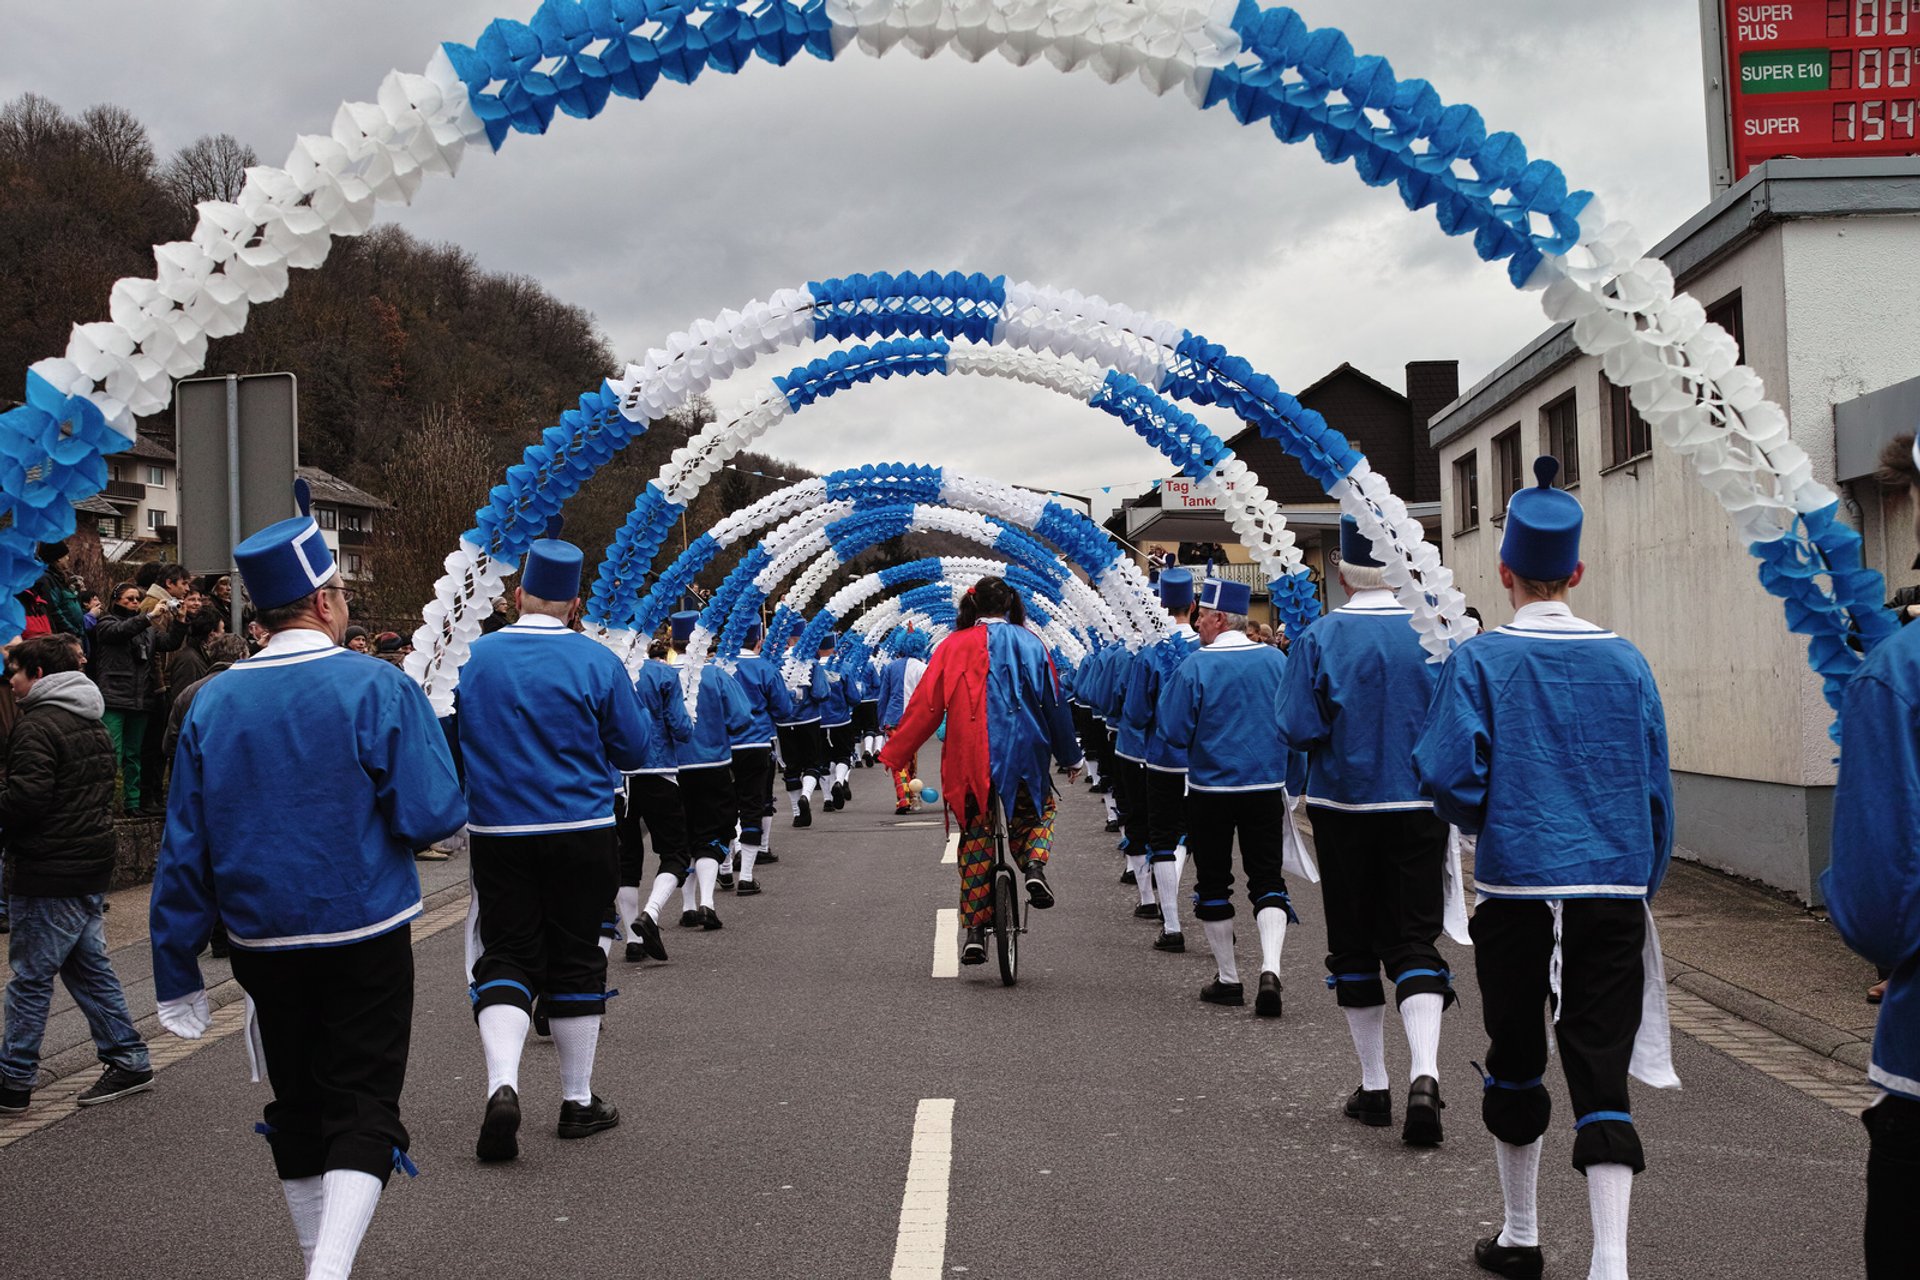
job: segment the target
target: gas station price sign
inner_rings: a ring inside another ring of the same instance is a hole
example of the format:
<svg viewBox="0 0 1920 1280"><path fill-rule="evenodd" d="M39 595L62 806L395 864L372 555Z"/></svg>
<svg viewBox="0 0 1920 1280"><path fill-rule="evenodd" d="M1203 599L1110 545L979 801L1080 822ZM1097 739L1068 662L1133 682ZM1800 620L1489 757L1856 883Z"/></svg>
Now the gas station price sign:
<svg viewBox="0 0 1920 1280"><path fill-rule="evenodd" d="M1723 0L1725 48L1734 181L1768 159L1920 154L1920 85L1915 74L1920 57L1920 0Z"/></svg>

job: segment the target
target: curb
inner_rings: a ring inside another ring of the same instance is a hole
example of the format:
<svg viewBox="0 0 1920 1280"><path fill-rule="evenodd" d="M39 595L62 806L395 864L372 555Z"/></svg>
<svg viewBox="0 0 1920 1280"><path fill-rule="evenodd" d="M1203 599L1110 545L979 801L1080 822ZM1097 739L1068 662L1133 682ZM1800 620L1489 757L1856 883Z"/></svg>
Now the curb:
<svg viewBox="0 0 1920 1280"><path fill-rule="evenodd" d="M1722 1010L1795 1043L1819 1055L1864 1073L1870 1062L1871 1040L1832 1026L1668 956L1665 960L1669 985L1685 990Z"/></svg>
<svg viewBox="0 0 1920 1280"><path fill-rule="evenodd" d="M98 1065L99 1061L96 1048L89 1040L43 1059L37 1089L43 1089L64 1078ZM419 919L467 895L468 885L463 881L442 888L424 896ZM207 989L210 1012L244 999L245 994L238 981L230 978ZM159 1024L157 1015L150 1014L135 1021L135 1029L145 1043L151 1044L168 1034Z"/></svg>

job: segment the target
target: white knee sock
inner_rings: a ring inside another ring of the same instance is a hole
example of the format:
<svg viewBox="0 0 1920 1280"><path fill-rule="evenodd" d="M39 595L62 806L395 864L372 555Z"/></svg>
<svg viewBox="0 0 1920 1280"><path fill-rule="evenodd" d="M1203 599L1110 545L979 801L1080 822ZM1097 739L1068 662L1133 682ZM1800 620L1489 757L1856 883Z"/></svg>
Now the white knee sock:
<svg viewBox="0 0 1920 1280"><path fill-rule="evenodd" d="M788 791L790 807L790 816L797 817L800 811L800 800L802 792L797 789Z"/></svg>
<svg viewBox="0 0 1920 1280"><path fill-rule="evenodd" d="M1234 949L1233 929L1232 920L1203 921L1204 934L1215 959L1219 978L1222 982L1235 983L1240 981Z"/></svg>
<svg viewBox="0 0 1920 1280"><path fill-rule="evenodd" d="M600 1014L582 1017L554 1018L551 1023L559 1063L563 1099L583 1104L592 1101L591 1078L597 1044L603 1019Z"/></svg>
<svg viewBox="0 0 1920 1280"><path fill-rule="evenodd" d="M680 884L683 911L694 911L698 907L697 894L697 872L690 872Z"/></svg>
<svg viewBox="0 0 1920 1280"><path fill-rule="evenodd" d="M1102 796L1105 805L1106 821L1111 822L1118 820L1118 809L1117 804L1110 792Z"/></svg>
<svg viewBox="0 0 1920 1280"><path fill-rule="evenodd" d="M1400 1003L1400 1011L1411 1051L1410 1081L1423 1076L1438 1078L1437 1058L1444 1003L1443 997L1437 993L1423 993L1410 996Z"/></svg>
<svg viewBox="0 0 1920 1280"><path fill-rule="evenodd" d="M833 779L836 784L845 784L850 778L850 766L845 763L836 763L833 767Z"/></svg>
<svg viewBox="0 0 1920 1280"><path fill-rule="evenodd" d="M1586 1171L1594 1239L1594 1246L1588 1280L1628 1280L1627 1251L1628 1222L1633 1176L1631 1166L1615 1163L1589 1165Z"/></svg>
<svg viewBox="0 0 1920 1280"><path fill-rule="evenodd" d="M1184 842L1176 846L1174 853L1174 863L1176 870L1176 883L1183 874L1188 861L1188 852Z"/></svg>
<svg viewBox="0 0 1920 1280"><path fill-rule="evenodd" d="M669 872L662 872L657 874L652 884L647 902L642 909L657 925L662 911L670 899L673 891L679 884L679 878Z"/></svg>
<svg viewBox="0 0 1920 1280"><path fill-rule="evenodd" d="M1543 1144L1540 1139L1524 1145L1509 1144L1495 1139L1496 1161L1501 1185L1504 1207L1504 1223L1497 1242L1510 1247L1538 1247L1537 1184Z"/></svg>
<svg viewBox="0 0 1920 1280"><path fill-rule="evenodd" d="M1143 905L1151 905L1155 903L1152 875L1144 855L1127 854L1126 859L1128 869L1134 873L1139 902Z"/></svg>
<svg viewBox="0 0 1920 1280"><path fill-rule="evenodd" d="M1170 861L1156 861L1151 864L1155 893L1160 907L1164 931L1171 933L1182 933L1178 901L1180 868L1178 863Z"/></svg>
<svg viewBox="0 0 1920 1280"><path fill-rule="evenodd" d="M699 905L703 908L711 908L714 904L715 887L719 868L719 861L712 857L701 857L695 860L694 871L698 886Z"/></svg>
<svg viewBox="0 0 1920 1280"><path fill-rule="evenodd" d="M1286 914L1282 909L1275 907L1264 907L1256 912L1255 919L1260 939L1262 971L1279 975L1281 957L1288 921Z"/></svg>
<svg viewBox="0 0 1920 1280"><path fill-rule="evenodd" d="M802 776L801 797L810 798L819 780L812 774Z"/></svg>
<svg viewBox="0 0 1920 1280"><path fill-rule="evenodd" d="M497 1089L504 1085L518 1089L518 1070L531 1019L527 1012L510 1005L492 1005L480 1010L477 1022L482 1041L487 1073L486 1095L490 1098Z"/></svg>
<svg viewBox="0 0 1920 1280"><path fill-rule="evenodd" d="M757 846L743 842L739 848L740 863L739 880L743 883L749 883L753 881L753 873L759 850Z"/></svg>
<svg viewBox="0 0 1920 1280"><path fill-rule="evenodd" d="M610 956L614 943L615 939L603 933L598 940L598 945L604 956Z"/></svg>
<svg viewBox="0 0 1920 1280"><path fill-rule="evenodd" d="M616 897L616 914L620 939L626 942L635 942L639 940L632 926L642 910L638 886L622 886L618 891Z"/></svg>
<svg viewBox="0 0 1920 1280"><path fill-rule="evenodd" d="M735 859L738 847L738 841L736 840L729 844L725 854L718 862L717 874L733 874Z"/></svg>
<svg viewBox="0 0 1920 1280"><path fill-rule="evenodd" d="M305 1267L311 1266L325 1204L324 1181L320 1175L296 1179L282 1180L282 1189L293 1223Z"/></svg>
<svg viewBox="0 0 1920 1280"><path fill-rule="evenodd" d="M1362 1071L1361 1087L1370 1091L1388 1089L1389 1083L1384 1056L1384 1038L1385 1006L1379 1005L1362 1008L1347 1007L1343 1008Z"/></svg>
<svg viewBox="0 0 1920 1280"><path fill-rule="evenodd" d="M382 1191L381 1180L360 1170L334 1169L324 1175L325 1201L312 1261L307 1273L308 1280L346 1280L350 1275L355 1256L369 1226Z"/></svg>

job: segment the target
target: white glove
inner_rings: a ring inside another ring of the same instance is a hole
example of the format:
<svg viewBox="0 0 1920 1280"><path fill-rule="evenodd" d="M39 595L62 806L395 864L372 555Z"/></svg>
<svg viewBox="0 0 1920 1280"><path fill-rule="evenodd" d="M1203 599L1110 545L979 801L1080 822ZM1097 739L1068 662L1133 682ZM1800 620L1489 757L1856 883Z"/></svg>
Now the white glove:
<svg viewBox="0 0 1920 1280"><path fill-rule="evenodd" d="M202 989L187 996L172 1000L159 1001L156 1010L159 1022L168 1032L183 1039L196 1040L202 1037L210 1024L211 1012L206 992Z"/></svg>

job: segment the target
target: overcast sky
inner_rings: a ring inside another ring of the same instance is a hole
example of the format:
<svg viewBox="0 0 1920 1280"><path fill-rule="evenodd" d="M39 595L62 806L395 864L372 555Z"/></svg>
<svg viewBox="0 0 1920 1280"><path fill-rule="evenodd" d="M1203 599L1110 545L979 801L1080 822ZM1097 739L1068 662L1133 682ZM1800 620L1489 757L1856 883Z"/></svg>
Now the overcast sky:
<svg viewBox="0 0 1920 1280"><path fill-rule="evenodd" d="M557 118L547 136L512 135L498 155L472 149L456 181L429 180L410 209L386 213L418 235L467 247L486 268L527 273L594 314L624 361L695 319L813 278L882 270L975 270L1104 295L1201 331L1297 389L1347 360L1397 388L1408 360L1457 358L1470 385L1544 327L1536 296L1517 293L1464 242L1304 146L1282 147L1264 127L1240 128L1223 107L1201 114L1178 92L1158 100L1134 82L1108 87L1089 74L894 53L878 61L850 49L837 63L799 62L660 87L643 103L615 99L594 122ZM1387 55L1400 77L1425 76L1449 102L1468 101L1636 225L1651 244L1708 198L1697 8L1677 0L1309 0L1296 6L1310 23L1343 25L1359 52ZM163 156L203 133L231 132L278 165L298 132L325 133L342 98L370 99L387 69L420 70L439 40L472 43L493 17L531 18L537 0L326 0L298 5L211 0L88 0L85 4L15 6L0 72L0 98L36 90L75 112L102 100L130 108L148 125ZM1165 463L1111 419L1034 388L958 379L917 379L863 388L810 408L762 441L768 451L817 469L895 459L935 462L1009 481L1086 492L1165 474ZM781 357L746 375L759 383L794 364ZM1201 415L1225 435L1234 425L1210 410ZM720 388L717 403L730 406L743 388Z"/></svg>

